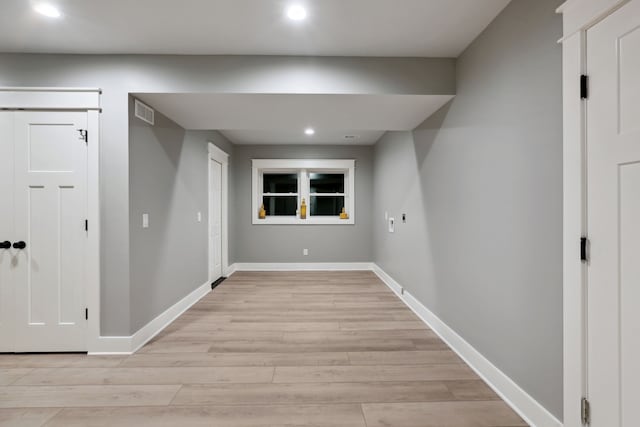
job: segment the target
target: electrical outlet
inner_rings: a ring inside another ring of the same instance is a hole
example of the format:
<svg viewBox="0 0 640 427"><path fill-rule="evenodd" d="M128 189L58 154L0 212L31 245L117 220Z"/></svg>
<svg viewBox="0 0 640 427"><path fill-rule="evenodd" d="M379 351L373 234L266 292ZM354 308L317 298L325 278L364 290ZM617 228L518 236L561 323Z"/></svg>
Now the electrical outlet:
<svg viewBox="0 0 640 427"><path fill-rule="evenodd" d="M390 233L394 233L395 231L395 219L392 217L391 216L388 220L388 232Z"/></svg>
<svg viewBox="0 0 640 427"><path fill-rule="evenodd" d="M308 256L309 254L309 250L305 248L304 250L303 248L303 256Z"/></svg>
<svg viewBox="0 0 640 427"><path fill-rule="evenodd" d="M402 222L405 223L406 223L406 215L404 212L402 215Z"/></svg>
<svg viewBox="0 0 640 427"><path fill-rule="evenodd" d="M143 213L142 216L142 227L145 228L149 228L149 214L147 213Z"/></svg>

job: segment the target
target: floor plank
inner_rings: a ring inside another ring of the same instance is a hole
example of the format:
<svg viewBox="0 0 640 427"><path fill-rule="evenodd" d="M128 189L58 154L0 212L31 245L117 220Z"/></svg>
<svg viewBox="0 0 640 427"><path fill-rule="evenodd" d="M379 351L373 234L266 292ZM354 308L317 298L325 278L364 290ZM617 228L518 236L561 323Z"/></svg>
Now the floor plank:
<svg viewBox="0 0 640 427"><path fill-rule="evenodd" d="M149 427L173 427L178 426L201 427L221 426L228 427L274 427L278 426L313 427L366 427L360 405L288 406L250 406L227 406L143 408L106 408L66 409L62 411L46 424L47 427L101 427L124 426Z"/></svg>
<svg viewBox="0 0 640 427"><path fill-rule="evenodd" d="M486 401L484 402L436 402L368 404L362 405L367 427L504 427L527 426L503 401Z"/></svg>
<svg viewBox="0 0 640 427"><path fill-rule="evenodd" d="M307 272L237 272L204 297L133 356L90 356L78 354L29 355L0 355L0 426L146 426L305 427L520 426L525 424L453 351L391 292L371 271Z"/></svg>

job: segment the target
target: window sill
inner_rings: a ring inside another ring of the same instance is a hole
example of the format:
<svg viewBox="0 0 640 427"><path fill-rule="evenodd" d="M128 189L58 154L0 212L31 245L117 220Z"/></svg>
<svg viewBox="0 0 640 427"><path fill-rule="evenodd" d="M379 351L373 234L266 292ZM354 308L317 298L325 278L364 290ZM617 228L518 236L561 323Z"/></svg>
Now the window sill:
<svg viewBox="0 0 640 427"><path fill-rule="evenodd" d="M351 217L347 219L340 219L337 217L313 218L302 219L290 217L271 217L263 219L253 217L252 224L257 225L355 225L355 220Z"/></svg>

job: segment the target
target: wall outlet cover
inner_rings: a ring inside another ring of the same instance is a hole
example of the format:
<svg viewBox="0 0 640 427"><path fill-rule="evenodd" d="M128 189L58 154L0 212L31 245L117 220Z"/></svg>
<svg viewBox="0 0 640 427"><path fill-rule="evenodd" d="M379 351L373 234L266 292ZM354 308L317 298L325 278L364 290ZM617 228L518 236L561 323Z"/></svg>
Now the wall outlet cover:
<svg viewBox="0 0 640 427"><path fill-rule="evenodd" d="M143 213L142 216L142 227L145 228L149 228L149 214L147 213Z"/></svg>
<svg viewBox="0 0 640 427"><path fill-rule="evenodd" d="M395 219L392 217L391 216L388 220L388 229L389 233L394 233L395 231Z"/></svg>

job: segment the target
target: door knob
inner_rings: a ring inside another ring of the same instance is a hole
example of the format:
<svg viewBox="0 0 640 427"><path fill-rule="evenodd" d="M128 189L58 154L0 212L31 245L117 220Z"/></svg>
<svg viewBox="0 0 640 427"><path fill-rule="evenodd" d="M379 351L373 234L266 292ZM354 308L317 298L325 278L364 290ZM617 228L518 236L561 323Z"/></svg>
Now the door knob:
<svg viewBox="0 0 640 427"><path fill-rule="evenodd" d="M26 248L26 243L24 241L21 241L13 243L13 248L16 249L22 249Z"/></svg>
<svg viewBox="0 0 640 427"><path fill-rule="evenodd" d="M5 242L0 242L0 249L7 249L11 248L11 242L7 241L3 241Z"/></svg>

